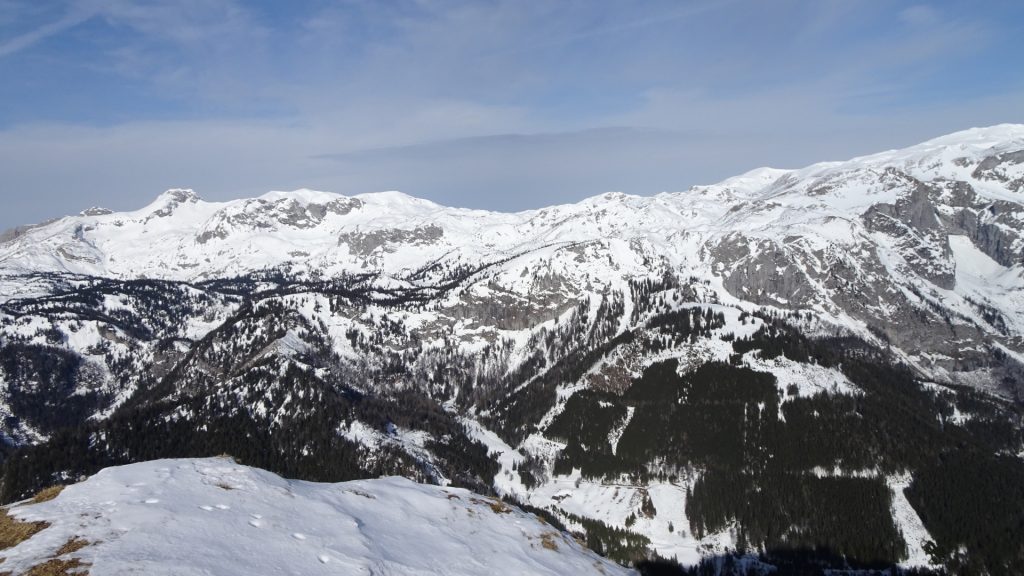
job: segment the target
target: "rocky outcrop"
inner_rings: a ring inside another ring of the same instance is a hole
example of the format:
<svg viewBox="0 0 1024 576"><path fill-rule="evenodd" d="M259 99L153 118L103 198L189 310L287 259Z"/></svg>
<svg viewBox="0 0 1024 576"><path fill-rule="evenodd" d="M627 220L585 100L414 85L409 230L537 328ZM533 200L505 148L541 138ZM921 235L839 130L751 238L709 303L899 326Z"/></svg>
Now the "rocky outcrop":
<svg viewBox="0 0 1024 576"><path fill-rule="evenodd" d="M812 288L808 272L799 260L797 250L766 239L752 239L737 233L714 246L710 250L713 266L721 271L725 287L733 295L759 304L793 308L807 307L817 301L817 294Z"/></svg>
<svg viewBox="0 0 1024 576"><path fill-rule="evenodd" d="M165 218L171 216L178 207L183 204L193 204L202 200L193 190L187 189L173 189L165 192L156 200L160 203L160 207L153 211L150 217L154 217Z"/></svg>
<svg viewBox="0 0 1024 576"><path fill-rule="evenodd" d="M434 243L444 235L444 230L439 226L432 225L418 227L408 230L399 228L375 230L368 232L355 231L342 233L339 237L338 246L347 246L351 254L362 257L369 256L378 250L387 251L392 251L394 245L424 244Z"/></svg>
<svg viewBox="0 0 1024 576"><path fill-rule="evenodd" d="M360 199L340 197L325 203L303 202L293 198L282 198L274 200L259 198L247 201L240 207L230 207L217 212L195 238L196 243L204 244L214 239L226 239L233 229L252 230L275 230L284 228L299 229L309 229L319 226L330 215L346 215L359 208L364 204Z"/></svg>
<svg viewBox="0 0 1024 576"><path fill-rule="evenodd" d="M946 232L941 224L931 200L929 188L919 181L902 174L898 174L911 188L910 194L899 199L895 204L881 203L873 205L861 216L867 230L882 233L892 238L906 262L915 272L941 288L952 289L955 283L955 267L950 258L951 253Z"/></svg>
<svg viewBox="0 0 1024 576"><path fill-rule="evenodd" d="M1024 150L1015 151L998 154L984 158L973 171L972 176L980 180L993 180L1001 183L1007 188L1016 192L1024 191L1024 171L1019 169L1013 170L1019 165L1024 164Z"/></svg>

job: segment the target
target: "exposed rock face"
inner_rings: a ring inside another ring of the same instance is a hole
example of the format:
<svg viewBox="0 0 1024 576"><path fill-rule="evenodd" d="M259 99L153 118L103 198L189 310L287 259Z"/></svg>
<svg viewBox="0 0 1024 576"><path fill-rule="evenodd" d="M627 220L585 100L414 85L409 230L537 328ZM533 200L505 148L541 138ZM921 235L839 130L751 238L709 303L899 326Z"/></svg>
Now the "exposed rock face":
<svg viewBox="0 0 1024 576"><path fill-rule="evenodd" d="M81 215L86 216L101 216L115 213L112 210L100 207L91 207L81 212Z"/></svg>
<svg viewBox="0 0 1024 576"><path fill-rule="evenodd" d="M929 189L919 181L911 179L911 195L902 197L894 204L881 203L873 205L862 216L867 230L885 234L893 238L904 258L914 271L934 284L946 289L952 289L955 283L955 273L946 232L941 225L936 215L936 211L929 198Z"/></svg>
<svg viewBox="0 0 1024 576"><path fill-rule="evenodd" d="M721 271L726 289L733 295L759 304L786 307L801 308L812 304L819 299L808 276L808 271L798 260L798 253L792 247L769 240L749 238L737 233L711 248L711 259Z"/></svg>
<svg viewBox="0 0 1024 576"><path fill-rule="evenodd" d="M957 214L956 225L964 231L981 250L1003 266L1010 267L1024 263L1024 242L1019 231L1014 227L1020 225L1023 215L1020 206L1002 202L996 202L981 210L964 209Z"/></svg>
<svg viewBox="0 0 1024 576"><path fill-rule="evenodd" d="M245 201L241 206L231 206L215 213L194 240L203 245L213 239L226 239L233 231L272 230L285 229L308 230L320 226L329 215L343 216L362 207L360 199L340 197L323 203L311 202L302 202L293 198L281 198L270 200L259 198Z"/></svg>
<svg viewBox="0 0 1024 576"><path fill-rule="evenodd" d="M1020 233L1024 228L1024 208L1020 203L999 199L991 199L980 196L969 182L958 180L936 182L933 187L938 191L938 214L942 228L947 234L967 235L978 249L1003 266L1010 267L1024 263L1024 239Z"/></svg>
<svg viewBox="0 0 1024 576"><path fill-rule="evenodd" d="M194 191L186 189L172 189L163 193L156 201L163 205L152 212L151 217L165 218L171 216L180 205L185 204L196 204L202 200Z"/></svg>
<svg viewBox="0 0 1024 576"><path fill-rule="evenodd" d="M394 252L398 245L420 245L433 243L441 238L444 234L444 229L436 225L429 225L415 228L411 230L399 229L376 230L368 232L345 232L339 235L338 246L347 245L351 254L363 257L369 256L377 251Z"/></svg>
<svg viewBox="0 0 1024 576"><path fill-rule="evenodd" d="M539 277L526 294L520 294L509 290L492 281L487 284L485 293L466 293L456 305L445 310L446 314L450 315L457 320L473 320L485 326L492 326L500 330L519 330L526 329L557 318L577 305L578 294L568 286L563 278L557 276Z"/></svg>
<svg viewBox="0 0 1024 576"><path fill-rule="evenodd" d="M981 180L992 180L1002 183L1009 189L1016 192L1024 191L1024 171L1018 167L1024 163L1024 149L985 157L977 166L971 176Z"/></svg>

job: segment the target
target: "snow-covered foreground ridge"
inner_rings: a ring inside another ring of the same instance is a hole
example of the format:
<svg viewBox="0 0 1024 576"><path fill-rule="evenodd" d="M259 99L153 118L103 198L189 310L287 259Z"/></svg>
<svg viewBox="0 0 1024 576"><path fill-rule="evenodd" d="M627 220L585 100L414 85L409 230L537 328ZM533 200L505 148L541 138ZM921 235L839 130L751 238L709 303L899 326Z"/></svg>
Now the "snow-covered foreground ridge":
<svg viewBox="0 0 1024 576"><path fill-rule="evenodd" d="M84 482L69 486L52 501L11 507L8 513L24 521L45 521L52 525L15 547L1 552L4 561L0 568L19 573L50 558L67 540L82 539L90 544L66 556L82 559L92 576L109 574L240 575L375 574L379 575L582 574L626 575L633 572L604 560L530 514L466 490L418 484L398 477L330 484L293 481L222 458L153 461L105 469Z"/></svg>

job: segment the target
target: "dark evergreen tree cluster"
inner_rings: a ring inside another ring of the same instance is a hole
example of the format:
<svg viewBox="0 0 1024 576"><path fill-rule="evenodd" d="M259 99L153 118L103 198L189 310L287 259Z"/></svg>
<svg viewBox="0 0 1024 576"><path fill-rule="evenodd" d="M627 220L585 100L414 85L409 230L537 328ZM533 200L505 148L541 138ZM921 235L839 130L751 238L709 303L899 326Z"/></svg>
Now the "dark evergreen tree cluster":
<svg viewBox="0 0 1024 576"><path fill-rule="evenodd" d="M763 315L764 325L752 336L732 343L737 355L753 352L764 358L782 357L840 369L859 391L853 394L823 393L808 397L778 390L773 376L732 364L706 363L681 374L675 359L652 365L622 396L591 390L573 395L547 433L567 444L556 460L556 473L578 468L589 478L617 478L624 474L638 481L698 475L685 505L692 531L698 536L735 526L738 543L750 551L774 554L777 560L815 567L880 569L906 557L903 539L892 520L890 488L878 474L913 472L914 484L908 495L935 539L935 557L952 568L1010 574L1009 566L1019 566L1024 548L1021 538L1024 474L1019 458L1000 454L1018 454L1022 445L1019 408L963 387L940 392L922 386L911 371L863 341L848 337L808 339L777 317ZM607 438L631 406L635 412L613 452ZM813 470L870 471L867 477L820 476ZM970 417L954 419L954 407Z"/></svg>
<svg viewBox="0 0 1024 576"><path fill-rule="evenodd" d="M1024 569L1024 464L1020 457L987 454L972 450L960 450L947 453L916 472L912 484L906 491L907 498L918 512L934 540L927 549L940 562L958 574L990 574L996 576L1018 574Z"/></svg>
<svg viewBox="0 0 1024 576"><path fill-rule="evenodd" d="M0 346L0 365L7 390L6 402L18 417L11 415L8 425L13 427L19 417L25 420L30 426L44 433L51 433L70 424L80 423L109 402L109 396L96 385L88 387L88 368L79 356L57 347L45 345L11 342Z"/></svg>
<svg viewBox="0 0 1024 576"><path fill-rule="evenodd" d="M647 537L627 529L614 527L597 520L563 512L567 519L582 526L587 547L601 555L623 564L630 565L647 558L650 554L650 541Z"/></svg>

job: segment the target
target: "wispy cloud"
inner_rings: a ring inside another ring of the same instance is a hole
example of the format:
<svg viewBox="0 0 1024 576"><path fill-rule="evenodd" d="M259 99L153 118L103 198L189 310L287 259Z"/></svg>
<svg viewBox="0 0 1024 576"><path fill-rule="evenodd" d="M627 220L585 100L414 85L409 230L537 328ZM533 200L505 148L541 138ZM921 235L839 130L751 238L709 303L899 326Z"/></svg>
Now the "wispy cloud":
<svg viewBox="0 0 1024 576"><path fill-rule="evenodd" d="M86 5L70 8L62 17L21 33L13 37L0 41L0 58L6 57L15 54L51 37L81 24L97 15L99 11L94 7Z"/></svg>

